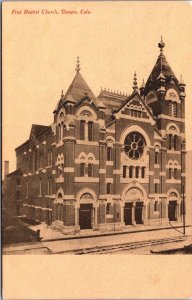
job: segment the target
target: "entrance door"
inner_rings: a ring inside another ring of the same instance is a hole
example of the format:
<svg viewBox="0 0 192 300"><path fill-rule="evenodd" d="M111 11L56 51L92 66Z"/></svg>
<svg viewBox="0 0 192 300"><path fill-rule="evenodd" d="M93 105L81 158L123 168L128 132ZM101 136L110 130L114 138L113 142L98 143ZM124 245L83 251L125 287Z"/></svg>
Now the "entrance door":
<svg viewBox="0 0 192 300"><path fill-rule="evenodd" d="M136 224L141 224L143 223L142 218L142 212L143 206L143 202L136 202L135 211L135 220Z"/></svg>
<svg viewBox="0 0 192 300"><path fill-rule="evenodd" d="M127 202L126 204L125 202L124 213L124 219L125 225L131 225L132 223L132 209L133 203L131 203Z"/></svg>
<svg viewBox="0 0 192 300"><path fill-rule="evenodd" d="M169 201L168 210L168 217L170 221L174 221L178 220L176 218L176 213L177 201Z"/></svg>
<svg viewBox="0 0 192 300"><path fill-rule="evenodd" d="M93 206L92 204L80 204L79 217L79 221L80 229L91 229L92 227L91 221Z"/></svg>

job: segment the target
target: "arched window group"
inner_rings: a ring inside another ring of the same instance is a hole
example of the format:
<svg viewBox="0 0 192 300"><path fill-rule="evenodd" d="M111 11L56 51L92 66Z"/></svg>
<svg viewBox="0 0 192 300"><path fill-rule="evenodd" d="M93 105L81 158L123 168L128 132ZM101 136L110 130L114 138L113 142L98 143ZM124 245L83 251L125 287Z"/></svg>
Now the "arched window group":
<svg viewBox="0 0 192 300"><path fill-rule="evenodd" d="M87 107L83 108L85 109L80 109L80 110L77 114L78 117L80 121L80 140L91 141L95 140L94 139L94 120L96 120L96 114L92 110Z"/></svg>
<svg viewBox="0 0 192 300"><path fill-rule="evenodd" d="M87 124L85 120L80 120L80 140L84 140L93 141L93 123L92 121L88 121Z"/></svg>
<svg viewBox="0 0 192 300"><path fill-rule="evenodd" d="M171 179L178 179L178 168L179 170L178 162L176 161L169 161L168 166L168 178Z"/></svg>
<svg viewBox="0 0 192 300"><path fill-rule="evenodd" d="M145 178L145 175L146 171L145 173L146 167L144 166L128 166L124 165L123 168L123 178Z"/></svg>
<svg viewBox="0 0 192 300"><path fill-rule="evenodd" d="M79 156L80 164L80 172L79 170L80 175L78 176L83 177L87 176L89 177L93 177L94 175L94 166L95 156L91 153L90 152L87 156L85 153L81 153Z"/></svg>
<svg viewBox="0 0 192 300"><path fill-rule="evenodd" d="M167 130L168 138L168 149L171 150L179 150L179 131L176 127L175 125L170 124L170 125Z"/></svg>

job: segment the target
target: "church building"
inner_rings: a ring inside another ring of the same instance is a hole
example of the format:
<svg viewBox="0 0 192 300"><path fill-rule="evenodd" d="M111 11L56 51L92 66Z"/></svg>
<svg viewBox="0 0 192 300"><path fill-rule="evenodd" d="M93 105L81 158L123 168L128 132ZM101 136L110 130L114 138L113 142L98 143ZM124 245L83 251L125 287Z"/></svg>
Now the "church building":
<svg viewBox="0 0 192 300"><path fill-rule="evenodd" d="M59 230L65 234L75 234L84 229L89 229L100 232L122 230L142 225L161 226L182 221L184 209L185 182L185 84L181 77L179 82L169 65L163 52L165 45L161 37L159 45L160 53L147 81L138 87L136 72L134 76L133 89L129 95L119 92L113 92L107 89L101 89L100 94L96 97L81 74L79 59L77 63L75 76L67 91L63 93L53 113L54 119L50 126L32 125L29 139L16 148L17 167L13 177L19 182L19 191L14 201L19 203L18 213L30 219L45 223L53 229ZM12 177L10 173L8 179Z"/></svg>

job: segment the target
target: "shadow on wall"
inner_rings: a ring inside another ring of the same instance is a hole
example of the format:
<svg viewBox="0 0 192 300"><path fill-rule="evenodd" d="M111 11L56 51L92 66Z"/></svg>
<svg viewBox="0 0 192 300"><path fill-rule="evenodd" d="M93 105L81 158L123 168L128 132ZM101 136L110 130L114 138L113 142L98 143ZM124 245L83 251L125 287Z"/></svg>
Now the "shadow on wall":
<svg viewBox="0 0 192 300"><path fill-rule="evenodd" d="M16 217L11 217L8 213L4 212L3 214L2 223L2 234L3 246L16 243L33 242L35 242L40 241L39 234L39 232L34 231L26 226L28 225L24 223ZM23 220L23 221L27 221L28 220Z"/></svg>

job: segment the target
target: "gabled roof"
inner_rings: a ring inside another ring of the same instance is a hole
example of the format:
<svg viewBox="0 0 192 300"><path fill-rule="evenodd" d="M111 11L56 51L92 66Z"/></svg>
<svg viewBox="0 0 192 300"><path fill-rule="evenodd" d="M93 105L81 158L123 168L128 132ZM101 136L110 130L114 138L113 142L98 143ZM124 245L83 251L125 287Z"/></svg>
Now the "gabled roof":
<svg viewBox="0 0 192 300"><path fill-rule="evenodd" d="M32 126L30 134L30 138L31 138L33 134L35 137L39 136L39 135L44 133L46 131L52 127L43 125L32 124Z"/></svg>
<svg viewBox="0 0 192 300"><path fill-rule="evenodd" d="M154 120L155 120L153 115L149 108L142 99L138 91L139 90L134 90L132 94L126 99L118 109L113 112L116 113L118 112L125 106L135 97L139 98L138 99L142 104L145 108L146 110L152 118Z"/></svg>
<svg viewBox="0 0 192 300"><path fill-rule="evenodd" d="M6 175L7 177L16 176L21 176L22 174L22 173L21 169L18 169Z"/></svg>

